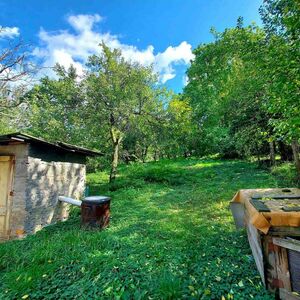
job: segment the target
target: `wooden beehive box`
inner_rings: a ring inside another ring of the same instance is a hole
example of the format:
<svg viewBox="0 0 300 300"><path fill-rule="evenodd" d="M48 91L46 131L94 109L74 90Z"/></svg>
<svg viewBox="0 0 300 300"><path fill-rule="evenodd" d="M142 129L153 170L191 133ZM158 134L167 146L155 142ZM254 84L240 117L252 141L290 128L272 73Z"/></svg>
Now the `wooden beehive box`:
<svg viewBox="0 0 300 300"><path fill-rule="evenodd" d="M281 299L300 299L300 199L300 189L267 189L265 190L242 190L237 193L233 200L232 205L236 223L240 228L242 223L246 228L249 242L256 265L264 284L269 290L274 292Z"/></svg>

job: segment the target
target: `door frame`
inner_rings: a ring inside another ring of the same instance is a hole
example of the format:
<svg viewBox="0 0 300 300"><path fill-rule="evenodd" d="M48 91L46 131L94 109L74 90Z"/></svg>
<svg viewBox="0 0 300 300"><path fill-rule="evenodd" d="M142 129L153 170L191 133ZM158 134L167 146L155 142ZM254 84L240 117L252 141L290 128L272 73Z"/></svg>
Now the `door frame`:
<svg viewBox="0 0 300 300"><path fill-rule="evenodd" d="M9 163L8 182L6 200L6 209L4 231L3 235L0 236L0 240L5 240L9 239L11 232L10 223L10 219L12 207L12 200L14 192L13 191L14 181L15 161L15 155L7 154L8 155L0 154L0 161L8 161Z"/></svg>

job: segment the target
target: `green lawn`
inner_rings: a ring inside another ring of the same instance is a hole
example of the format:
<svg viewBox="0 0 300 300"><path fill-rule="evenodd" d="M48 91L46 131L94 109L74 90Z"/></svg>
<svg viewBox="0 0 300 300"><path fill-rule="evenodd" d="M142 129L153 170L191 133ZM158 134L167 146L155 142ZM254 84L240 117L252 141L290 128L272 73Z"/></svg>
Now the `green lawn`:
<svg viewBox="0 0 300 300"><path fill-rule="evenodd" d="M91 194L103 194L112 196L112 215L110 227L103 231L85 231L80 228L79 210L74 210L70 219L66 222L51 226L21 241L13 241L0 245L0 299L243 299L274 299L264 289L260 281L248 244L245 232L236 232L228 205L235 192L242 188L261 188L281 186L273 175L257 168L254 164L238 161L205 160L187 159L189 160L166 161L122 166L116 184L109 188L106 173L90 174L88 178L91 188Z"/></svg>

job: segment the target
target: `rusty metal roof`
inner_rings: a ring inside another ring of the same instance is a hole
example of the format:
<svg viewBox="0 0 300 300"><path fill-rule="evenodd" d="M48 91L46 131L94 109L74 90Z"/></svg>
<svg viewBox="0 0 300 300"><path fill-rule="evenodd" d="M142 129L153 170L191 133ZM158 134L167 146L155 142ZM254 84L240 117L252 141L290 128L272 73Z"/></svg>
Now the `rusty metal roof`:
<svg viewBox="0 0 300 300"><path fill-rule="evenodd" d="M18 142L23 143L28 143L28 144L32 143L46 145L54 147L61 151L76 153L81 154L87 156L103 156L103 153L96 151L91 150L81 147L73 145L58 141L54 142L49 142L41 138L39 138L23 133L19 132L15 132L17 133L13 133L0 136L0 145L6 144L5 145Z"/></svg>

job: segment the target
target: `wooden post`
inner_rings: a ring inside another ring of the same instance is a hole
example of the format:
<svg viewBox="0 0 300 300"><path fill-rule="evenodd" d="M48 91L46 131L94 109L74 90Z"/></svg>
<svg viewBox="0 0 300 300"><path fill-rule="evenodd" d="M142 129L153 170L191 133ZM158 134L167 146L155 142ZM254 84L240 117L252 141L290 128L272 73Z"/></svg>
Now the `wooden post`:
<svg viewBox="0 0 300 300"><path fill-rule="evenodd" d="M269 142L270 150L270 158L271 166L274 166L276 164L275 153L275 148L274 141L270 141L272 142Z"/></svg>
<svg viewBox="0 0 300 300"><path fill-rule="evenodd" d="M298 141L294 139L291 144L293 153L294 161L296 167L298 180L300 180L300 167L299 150L299 146Z"/></svg>

